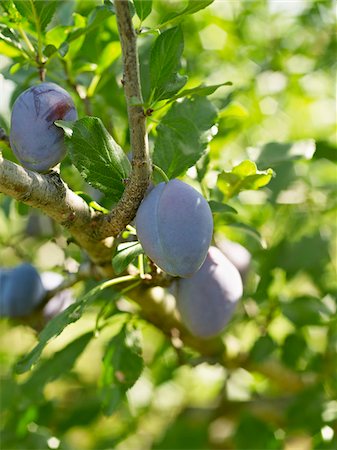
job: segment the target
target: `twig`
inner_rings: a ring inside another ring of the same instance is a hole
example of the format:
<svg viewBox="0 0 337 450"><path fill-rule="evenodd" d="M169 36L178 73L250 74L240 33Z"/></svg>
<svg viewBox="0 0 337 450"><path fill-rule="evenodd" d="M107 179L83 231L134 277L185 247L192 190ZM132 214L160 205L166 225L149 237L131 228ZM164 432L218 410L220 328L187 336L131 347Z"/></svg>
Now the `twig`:
<svg viewBox="0 0 337 450"><path fill-rule="evenodd" d="M128 1L122 0L114 0L118 27L122 49L124 74L123 81L127 105L130 131L130 140L133 157L132 162L132 172L128 183L122 197L110 214L104 217L104 224L102 234L104 238L106 232L109 235L117 236L133 219L148 187L151 173L151 166L148 148L148 139L146 131L146 116L141 106L136 106L143 103L139 73L139 66L136 41L136 35L132 22Z"/></svg>

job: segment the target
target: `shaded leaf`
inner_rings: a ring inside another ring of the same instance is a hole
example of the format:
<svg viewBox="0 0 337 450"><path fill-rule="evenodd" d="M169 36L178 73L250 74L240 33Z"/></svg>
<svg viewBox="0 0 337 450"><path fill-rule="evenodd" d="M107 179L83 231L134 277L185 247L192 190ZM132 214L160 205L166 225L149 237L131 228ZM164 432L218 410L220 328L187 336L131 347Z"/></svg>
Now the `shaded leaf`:
<svg viewBox="0 0 337 450"><path fill-rule="evenodd" d="M227 204L212 200L208 202L211 209L212 213L232 213L237 214L237 212L235 209L228 205Z"/></svg>
<svg viewBox="0 0 337 450"><path fill-rule="evenodd" d="M61 350L53 354L51 358L42 361L25 383L24 382L23 388L28 394L33 396L41 394L46 384L62 376L67 372L71 370L77 359L81 354L93 336L93 332L89 332L77 338L71 342Z"/></svg>
<svg viewBox="0 0 337 450"><path fill-rule="evenodd" d="M157 129L157 137L153 154L153 163L162 168L170 179L179 176L196 163L203 154L212 136L211 129L215 122L217 117L217 110L213 104L203 97L194 97L191 99L185 99L183 102L174 104L163 119Z"/></svg>
<svg viewBox="0 0 337 450"><path fill-rule="evenodd" d="M324 318L329 312L325 305L320 299L312 297L300 297L295 299L288 303L282 303L282 311L285 316L292 322L297 326L315 325L319 325L324 323Z"/></svg>
<svg viewBox="0 0 337 450"><path fill-rule="evenodd" d="M103 369L101 379L104 409L106 414L111 414L119 404L123 398L127 390L132 387L142 373L144 363L141 354L140 333L132 324L126 323L122 328L118 334L111 339L107 346L103 360Z"/></svg>
<svg viewBox="0 0 337 450"><path fill-rule="evenodd" d="M315 153L316 147L314 139L309 139L292 143L280 143L272 142L265 145L259 150L259 154L257 158L256 157L256 162L259 167L266 168L270 166L274 167L282 163L295 160L302 159L311 159Z"/></svg>

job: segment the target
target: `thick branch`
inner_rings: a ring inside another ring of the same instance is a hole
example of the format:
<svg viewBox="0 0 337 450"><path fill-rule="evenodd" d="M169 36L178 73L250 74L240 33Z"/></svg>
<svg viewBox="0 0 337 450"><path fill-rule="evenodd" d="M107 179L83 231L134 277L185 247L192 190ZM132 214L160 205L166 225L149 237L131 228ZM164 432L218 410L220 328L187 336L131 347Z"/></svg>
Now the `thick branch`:
<svg viewBox="0 0 337 450"><path fill-rule="evenodd" d="M114 0L118 27L122 49L124 74L123 81L127 105L130 133L131 148L133 156L132 163L132 172L128 183L122 197L117 205L110 214L104 217L104 221L109 224L108 229L104 226L103 231L103 236L107 229L109 235L117 236L134 218L140 203L144 196L148 186L151 173L151 167L148 149L148 140L146 130L146 117L142 107L140 106L143 102L140 83L136 36L132 22L128 1L124 0Z"/></svg>
<svg viewBox="0 0 337 450"><path fill-rule="evenodd" d="M97 223L101 214L94 211L87 205L83 199L76 194L64 183L56 172L44 175L28 170L3 158L0 152L0 191L26 204L40 209L54 220L66 228L73 236L80 247L87 251L92 261L99 266L106 267L111 264L111 241L97 239Z"/></svg>

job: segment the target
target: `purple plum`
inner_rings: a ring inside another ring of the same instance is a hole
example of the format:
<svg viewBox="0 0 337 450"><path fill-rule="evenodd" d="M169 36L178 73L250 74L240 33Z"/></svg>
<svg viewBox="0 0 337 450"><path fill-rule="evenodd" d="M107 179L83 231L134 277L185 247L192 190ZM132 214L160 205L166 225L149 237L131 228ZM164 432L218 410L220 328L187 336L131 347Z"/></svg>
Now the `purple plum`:
<svg viewBox="0 0 337 450"><path fill-rule="evenodd" d="M64 157L66 153L66 147L64 141L64 132L53 123L57 120L65 120L72 121L77 119L77 114L74 103L67 91L53 83L45 82L25 90L16 100L13 107L11 120L10 141L11 147L14 153L23 166L27 168L41 173L46 172L60 162Z"/></svg>
<svg viewBox="0 0 337 450"><path fill-rule="evenodd" d="M25 263L14 268L8 269L0 269L0 316L11 317L23 317L29 315L42 301L46 293L39 274L31 264Z"/></svg>
<svg viewBox="0 0 337 450"><path fill-rule="evenodd" d="M178 280L175 287L175 292L177 307L183 322L193 335L206 339L214 336L220 333L231 318L235 309L238 300L242 297L243 291L243 287L241 277L238 271L232 263L215 247L210 247L205 261L201 268L190 278Z"/></svg>
<svg viewBox="0 0 337 450"><path fill-rule="evenodd" d="M213 233L213 221L211 211L207 202L201 194L192 187L176 178L166 183L161 183L154 187L141 203L136 216L136 226L138 238L146 254L164 271L173 276L189 277L200 268L206 257Z"/></svg>

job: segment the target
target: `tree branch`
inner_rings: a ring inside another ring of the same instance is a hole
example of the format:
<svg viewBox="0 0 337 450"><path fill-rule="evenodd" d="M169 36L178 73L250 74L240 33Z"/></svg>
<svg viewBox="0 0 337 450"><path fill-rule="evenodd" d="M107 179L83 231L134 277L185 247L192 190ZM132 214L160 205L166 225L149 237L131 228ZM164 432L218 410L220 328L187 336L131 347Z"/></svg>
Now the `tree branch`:
<svg viewBox="0 0 337 450"><path fill-rule="evenodd" d="M133 156L132 163L132 172L129 180L121 199L111 213L104 217L104 223L102 236L106 238L106 232L110 235L117 236L133 219L148 187L151 173L151 166L148 148L148 139L146 131L146 116L141 105L143 102L140 82L136 35L132 22L128 1L124 0L115 0L114 4L115 6L118 28L122 49L124 74L123 81L127 105L129 123L131 147Z"/></svg>
<svg viewBox="0 0 337 450"><path fill-rule="evenodd" d="M44 175L26 169L16 164L4 159L0 152L0 191L28 205L40 209L54 220L66 228L73 236L80 247L87 251L91 260L97 265L105 269L109 273L111 266L111 253L112 239L97 239L97 228L101 213L97 213L87 205L84 200L72 191L60 177L58 173L54 172Z"/></svg>

